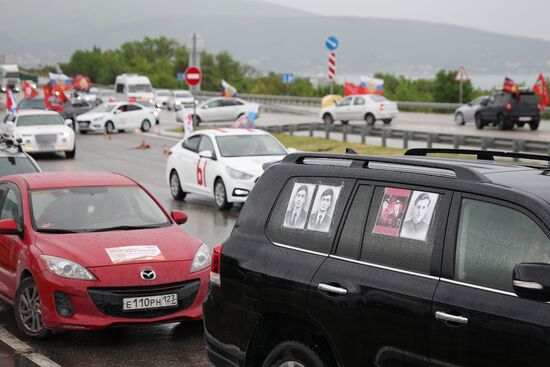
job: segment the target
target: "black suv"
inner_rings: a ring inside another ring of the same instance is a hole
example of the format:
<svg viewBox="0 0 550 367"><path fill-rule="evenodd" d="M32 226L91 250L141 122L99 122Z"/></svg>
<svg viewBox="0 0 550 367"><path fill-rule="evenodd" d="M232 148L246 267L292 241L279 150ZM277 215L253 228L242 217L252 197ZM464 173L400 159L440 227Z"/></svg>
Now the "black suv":
<svg viewBox="0 0 550 367"><path fill-rule="evenodd" d="M475 123L477 128L481 129L490 124L496 126L502 130L508 130L513 129L515 125L522 128L525 124L529 124L531 130L537 130L539 126L540 120L539 100L537 95L530 91L525 91L521 90L518 94L514 94L503 91L494 92L490 97L482 102L482 107L475 113Z"/></svg>
<svg viewBox="0 0 550 367"><path fill-rule="evenodd" d="M203 307L206 343L210 360L217 366L284 367L361 366L543 366L550 362L550 224L550 157L486 151L417 149L408 151L404 157L391 157L305 153L291 154L264 172L244 206L230 238L214 249L210 291ZM478 160L426 156L432 152L476 155ZM494 157L526 158L526 164L505 164Z"/></svg>

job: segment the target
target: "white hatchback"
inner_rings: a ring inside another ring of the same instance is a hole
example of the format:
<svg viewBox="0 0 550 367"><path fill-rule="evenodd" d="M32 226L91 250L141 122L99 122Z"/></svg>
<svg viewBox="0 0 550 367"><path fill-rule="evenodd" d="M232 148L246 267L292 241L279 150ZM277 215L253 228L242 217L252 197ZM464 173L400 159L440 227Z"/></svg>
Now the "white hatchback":
<svg viewBox="0 0 550 367"><path fill-rule="evenodd" d="M279 161L288 153L285 147L274 137L265 131L252 129L211 129L197 131L171 148L166 167L166 175L172 195L175 199L183 200L189 192L214 198L216 206L221 210L229 209L233 203L241 203L246 200L256 182L263 172L263 163Z"/></svg>
<svg viewBox="0 0 550 367"><path fill-rule="evenodd" d="M58 113L53 111L37 110L20 110L15 116L11 115L7 117L1 127L2 133L11 135L16 139L21 139L24 151L30 153L40 153L63 152L67 158L73 159L76 153L75 134L71 126L73 120L63 120L63 117Z"/></svg>
<svg viewBox="0 0 550 367"><path fill-rule="evenodd" d="M96 107L88 112L77 117L77 126L80 133L85 134L90 131L98 131L110 134L116 131L122 132L126 130L132 130L139 128L144 132L149 131L152 125L155 123L156 119L152 111L137 103L121 102L114 102L110 103L104 103Z"/></svg>
<svg viewBox="0 0 550 367"><path fill-rule="evenodd" d="M397 117L399 112L396 103L380 95L370 94L366 95L356 95L346 97L332 105L322 109L320 116L323 120L325 124L331 124L336 120L340 120L343 124L347 124L350 120L364 120L369 125L374 125L375 121L382 120L385 125L390 124L393 119Z"/></svg>

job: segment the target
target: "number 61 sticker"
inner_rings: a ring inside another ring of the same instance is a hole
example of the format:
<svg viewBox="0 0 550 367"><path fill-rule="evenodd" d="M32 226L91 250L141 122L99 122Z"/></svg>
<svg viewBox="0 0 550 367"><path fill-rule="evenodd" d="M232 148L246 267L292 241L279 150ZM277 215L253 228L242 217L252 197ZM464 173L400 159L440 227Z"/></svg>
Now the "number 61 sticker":
<svg viewBox="0 0 550 367"><path fill-rule="evenodd" d="M201 169L201 159L200 157L197 163L197 170L196 174L197 178L197 185L202 186L206 187L206 171L207 159L205 159Z"/></svg>

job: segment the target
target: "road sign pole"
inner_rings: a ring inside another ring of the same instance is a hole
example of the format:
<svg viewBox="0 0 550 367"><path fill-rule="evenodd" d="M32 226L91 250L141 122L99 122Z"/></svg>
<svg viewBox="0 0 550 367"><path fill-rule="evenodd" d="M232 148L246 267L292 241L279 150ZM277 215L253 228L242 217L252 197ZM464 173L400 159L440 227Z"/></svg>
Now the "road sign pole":
<svg viewBox="0 0 550 367"><path fill-rule="evenodd" d="M461 78L460 83L460 88L459 103L462 104L463 102L463 81Z"/></svg>

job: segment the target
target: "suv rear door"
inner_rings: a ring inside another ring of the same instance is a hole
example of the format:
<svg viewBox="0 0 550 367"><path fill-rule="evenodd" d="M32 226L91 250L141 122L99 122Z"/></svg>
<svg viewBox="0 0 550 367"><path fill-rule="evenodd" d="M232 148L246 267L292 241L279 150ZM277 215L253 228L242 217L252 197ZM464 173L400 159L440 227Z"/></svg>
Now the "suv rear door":
<svg viewBox="0 0 550 367"><path fill-rule="evenodd" d="M513 204L472 195L456 195L453 201L445 247L442 278L434 297L432 341L432 356L436 365L501 366L545 366L550 358L550 305L544 302L530 300L517 297L512 288L512 269L517 264L527 262L550 263L550 243L548 230L539 219L525 209Z"/></svg>
<svg viewBox="0 0 550 367"><path fill-rule="evenodd" d="M337 248L322 265L312 281L309 311L313 318L326 329L331 338L341 364L347 366L415 366L428 364L430 358L429 346L432 300L437 284L445 227L451 194L445 191L392 184L378 185L363 181L358 187L348 211L342 222ZM415 224L411 224L416 205L423 206Z"/></svg>

